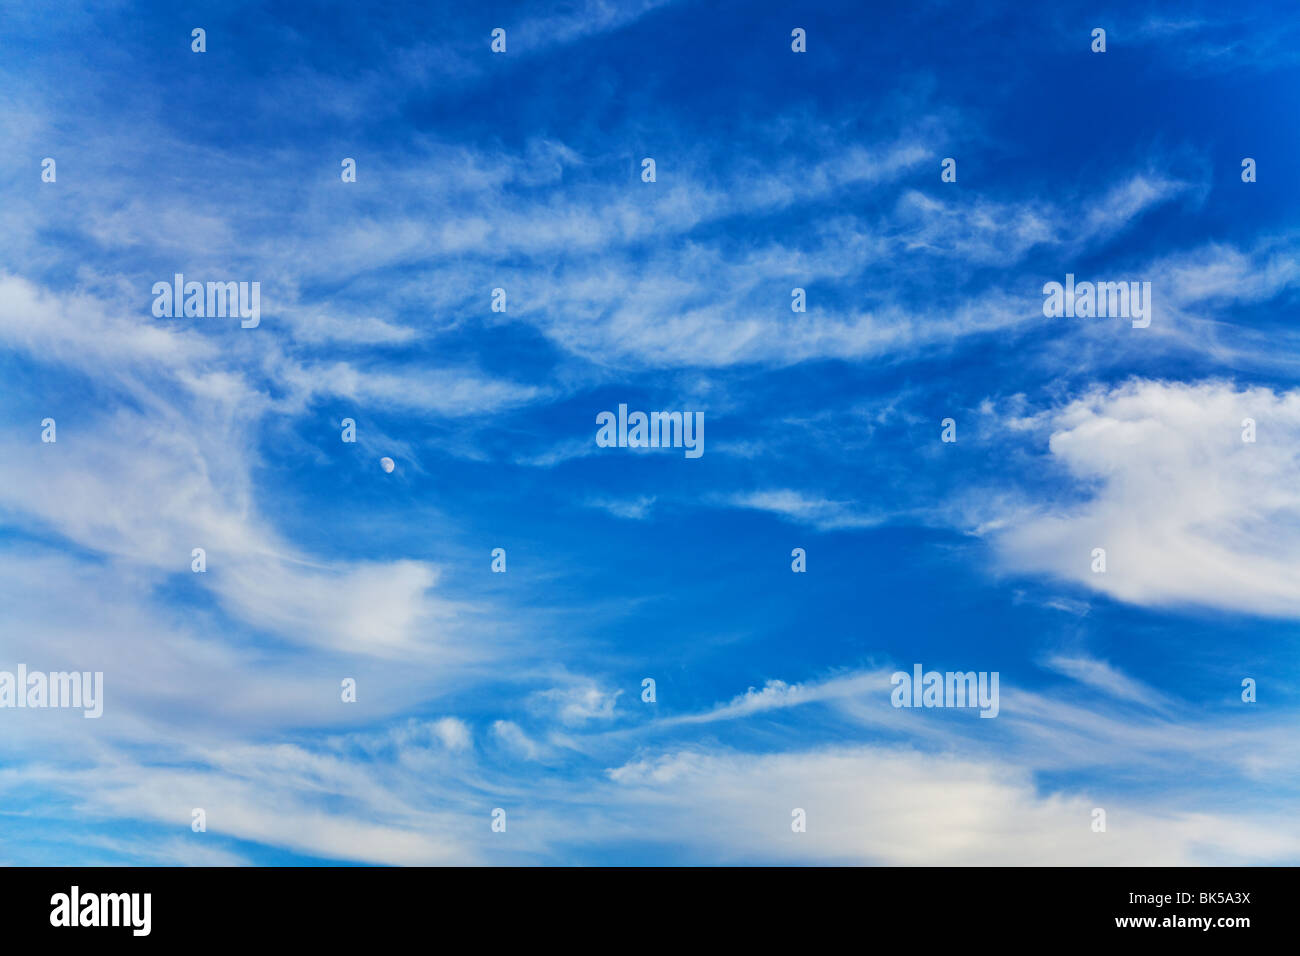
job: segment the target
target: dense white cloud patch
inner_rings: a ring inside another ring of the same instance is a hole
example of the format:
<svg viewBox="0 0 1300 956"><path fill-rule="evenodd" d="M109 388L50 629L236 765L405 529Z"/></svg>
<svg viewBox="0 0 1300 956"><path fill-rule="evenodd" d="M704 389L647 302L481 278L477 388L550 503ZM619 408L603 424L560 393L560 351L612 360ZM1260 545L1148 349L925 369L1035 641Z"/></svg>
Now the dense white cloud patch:
<svg viewBox="0 0 1300 956"><path fill-rule="evenodd" d="M1005 517L991 537L1008 568L1053 574L1130 603L1158 606L1198 605L1271 616L1300 616L1300 391L1279 392L1263 387L1244 388L1227 382L1186 383L1136 380L1114 387L1100 387L1037 420L1047 434L1048 458L1072 480L1072 490L1059 502L1030 506ZM1094 573L1092 551L1105 548L1106 572ZM1256 442L1243 441L1246 418L1255 421Z"/></svg>

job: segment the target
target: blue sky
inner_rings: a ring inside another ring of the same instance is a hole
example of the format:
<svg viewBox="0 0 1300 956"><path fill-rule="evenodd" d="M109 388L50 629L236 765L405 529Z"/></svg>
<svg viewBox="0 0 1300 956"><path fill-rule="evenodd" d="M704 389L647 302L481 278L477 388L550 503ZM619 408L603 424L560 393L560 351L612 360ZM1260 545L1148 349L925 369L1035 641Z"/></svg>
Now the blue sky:
<svg viewBox="0 0 1300 956"><path fill-rule="evenodd" d="M1300 637L1300 237L1299 18L1288 4L799 5L628 1L556 5L3 4L0 72L0 669L104 671L105 713L0 709L0 862L15 864L1299 863L1296 637ZM595 418L618 408L703 412L705 454L597 447ZM153 316L151 287L179 272L196 281L259 281L262 322ZM1000 711L892 708L890 674L924 668L1000 673ZM1044 283L1078 279L1151 282L1154 321L1043 316ZM1107 573L1091 572L1092 548L1107 549ZM208 571L190 572L192 548L206 549ZM491 573L492 549L506 549L507 573Z"/></svg>

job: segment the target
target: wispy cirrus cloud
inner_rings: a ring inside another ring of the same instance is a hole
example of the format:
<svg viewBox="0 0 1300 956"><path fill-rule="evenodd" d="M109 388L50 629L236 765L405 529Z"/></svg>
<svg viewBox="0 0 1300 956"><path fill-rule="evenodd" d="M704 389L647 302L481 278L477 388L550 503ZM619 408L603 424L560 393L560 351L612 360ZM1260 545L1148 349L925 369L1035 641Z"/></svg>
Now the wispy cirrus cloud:
<svg viewBox="0 0 1300 956"><path fill-rule="evenodd" d="M0 773L6 858L28 862L510 862L1183 863L1294 862L1294 686L1267 619L1295 617L1295 398L1286 382L1300 344L1286 324L1299 279L1287 181L1263 158L1259 183L1243 184L1222 155L1292 153L1269 97L1226 86L1220 63L1284 89L1286 18L1149 8L1115 14L1112 55L1093 58L1072 13L998 10L926 19L900 7L873 18L879 56L857 58L854 31L811 28L810 54L792 55L785 24L694 5L592 1L494 23L409 6L337 34L337 19L271 9L209 19L210 55L192 54L175 24L116 7L16 13L0 48L0 124L13 161L0 204L0 371L9 385L0 414L0 660L106 671L110 706L100 723L61 713L11 711ZM700 462L595 447L593 415L621 398L706 414L710 449ZM1003 671L1000 718L890 707L887 660ZM1044 318L1040 288L1067 272L1152 281L1158 306L1150 329ZM176 273L262 283L264 319L257 331L150 315L150 286ZM1239 618L1222 658L1188 625L1206 610ZM807 576L789 574L790 528L824 532ZM1151 99L1195 84L1195 95L1240 104L1230 117ZM1151 634L1176 628L1188 645L1173 676ZM1261 707L1234 698L1243 673L1261 674ZM974 24L997 23L998 57L970 41ZM493 25L509 31L508 55L487 49ZM58 157L58 183L38 180L42 156ZM508 837L487 827L494 807L510 812ZM188 831L191 808L208 809L209 833ZM1110 810L1110 834L1087 827L1097 805ZM940 159L958 158L960 181L940 182ZM58 443L38 441L45 415L59 419ZM1089 571L1093 546L1108 548L1107 575ZM951 414L960 440L942 445L937 424ZM1242 416L1257 420L1258 442L1240 443ZM641 157L657 159L658 182L640 181ZM808 833L789 830L794 807L808 810ZM340 442L341 418L357 421L358 442ZM497 546L510 551L508 574L488 564ZM194 546L207 549L208 571L189 571ZM342 158L357 159L357 182L339 180ZM1080 139L1076 116L1108 118ZM824 22L859 22L847 3Z"/></svg>
<svg viewBox="0 0 1300 956"><path fill-rule="evenodd" d="M770 513L791 521L810 525L824 531L843 529L874 527L888 517L866 513L855 503L814 496L788 489L778 489L735 494L726 499L726 503L733 507L756 510Z"/></svg>

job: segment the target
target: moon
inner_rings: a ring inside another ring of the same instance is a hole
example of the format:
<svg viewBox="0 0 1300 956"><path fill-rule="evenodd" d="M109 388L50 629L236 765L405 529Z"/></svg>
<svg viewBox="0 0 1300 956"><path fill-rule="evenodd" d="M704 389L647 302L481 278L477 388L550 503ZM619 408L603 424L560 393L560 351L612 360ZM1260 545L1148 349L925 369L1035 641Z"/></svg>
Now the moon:
<svg viewBox="0 0 1300 956"><path fill-rule="evenodd" d="M380 463L380 464L385 473L392 473L395 467L395 462L390 457L382 457Z"/></svg>

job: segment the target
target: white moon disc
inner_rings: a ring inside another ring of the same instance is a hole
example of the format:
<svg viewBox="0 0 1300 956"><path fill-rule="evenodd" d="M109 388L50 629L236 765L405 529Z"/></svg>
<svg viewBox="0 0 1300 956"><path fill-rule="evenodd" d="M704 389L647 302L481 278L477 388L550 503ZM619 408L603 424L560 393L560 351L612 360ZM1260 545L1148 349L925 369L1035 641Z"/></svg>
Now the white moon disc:
<svg viewBox="0 0 1300 956"><path fill-rule="evenodd" d="M381 466L386 473L390 473L394 471L395 465L394 461L388 457L383 457L380 462Z"/></svg>

